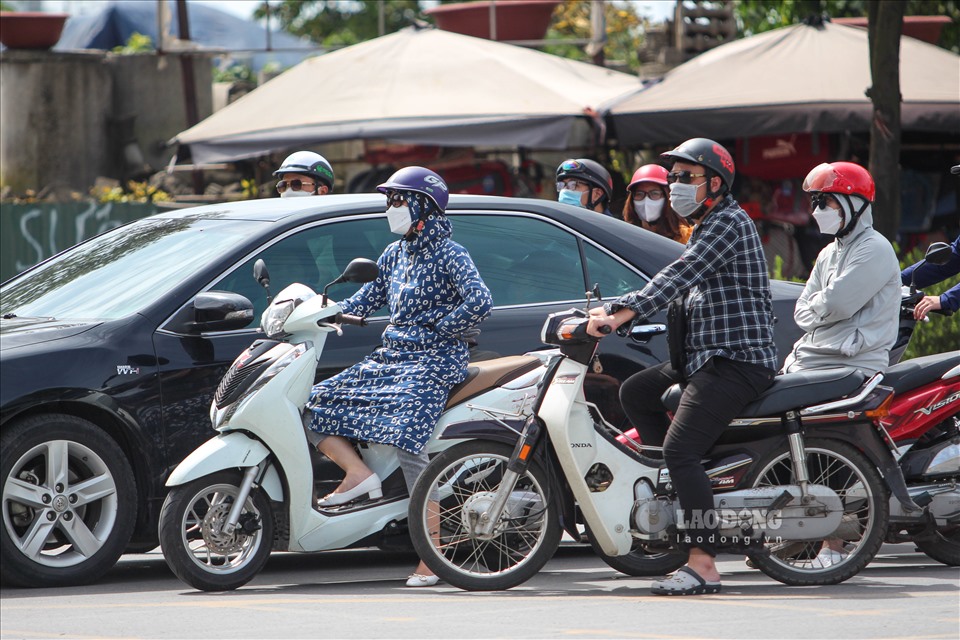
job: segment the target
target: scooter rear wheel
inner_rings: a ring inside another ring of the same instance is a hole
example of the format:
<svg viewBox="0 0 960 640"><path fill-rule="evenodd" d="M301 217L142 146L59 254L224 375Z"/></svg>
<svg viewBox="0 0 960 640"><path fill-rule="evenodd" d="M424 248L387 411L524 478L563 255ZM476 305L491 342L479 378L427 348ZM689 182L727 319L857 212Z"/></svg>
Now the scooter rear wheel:
<svg viewBox="0 0 960 640"><path fill-rule="evenodd" d="M805 444L809 482L827 486L835 491L844 505L842 519L833 539L836 545L843 544L842 560L831 562L817 558L827 541L793 540L770 540L765 546L769 553L751 555L752 562L765 574L785 584L797 586L838 584L855 575L873 559L883 542L889 519L889 492L878 471L860 452L847 444L833 440L809 439ZM795 484L791 455L785 445L769 453L766 459L756 464L748 485L755 487L768 487Z"/></svg>
<svg viewBox="0 0 960 640"><path fill-rule="evenodd" d="M240 524L232 534L224 534L221 527L238 492L242 477L239 471L223 471L200 478L183 486L174 487L168 495L161 510L159 530L161 547L165 560L174 574L184 582L197 589L207 591L232 590L244 585L256 576L268 560L272 548L274 521L270 502L260 489L254 488L249 495L240 516Z"/></svg>
<svg viewBox="0 0 960 640"><path fill-rule="evenodd" d="M917 547L930 558L949 566L960 566L960 526L954 525L950 527L938 530L935 539L929 540L916 541Z"/></svg>
<svg viewBox="0 0 960 640"><path fill-rule="evenodd" d="M533 577L555 553L562 534L556 503L551 501L549 480L545 471L536 461L532 461L515 486L499 521L488 535L477 535L478 523L499 487L512 453L512 447L492 442L474 441L456 445L437 456L422 473L411 495L409 526L411 538L419 556L441 580L464 590L503 590L519 585ZM435 537L430 534L431 530L440 532Z"/></svg>

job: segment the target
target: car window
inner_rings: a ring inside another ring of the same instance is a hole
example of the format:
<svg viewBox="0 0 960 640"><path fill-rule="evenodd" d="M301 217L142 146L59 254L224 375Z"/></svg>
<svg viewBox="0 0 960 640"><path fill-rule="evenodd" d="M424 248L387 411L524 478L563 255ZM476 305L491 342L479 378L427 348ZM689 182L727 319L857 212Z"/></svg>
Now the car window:
<svg viewBox="0 0 960 640"><path fill-rule="evenodd" d="M452 215L454 239L468 250L491 293L496 306L562 301L583 299L585 289L582 263L576 236L541 219L523 216L493 215Z"/></svg>
<svg viewBox="0 0 960 640"><path fill-rule="evenodd" d="M227 220L147 218L110 231L69 249L6 283L0 292L0 308L4 314L12 313L22 317L29 316L78 319L118 319L140 311L160 299L198 271L202 270L251 234L256 233L262 224Z"/></svg>
<svg viewBox="0 0 960 640"><path fill-rule="evenodd" d="M646 280L625 265L595 246L585 242L584 246L587 263L588 283L591 287L595 284L599 285L600 292L604 300L610 300L626 293L640 289L646 284Z"/></svg>
<svg viewBox="0 0 960 640"><path fill-rule="evenodd" d="M353 258L361 257L376 260L388 244L396 239L382 218L369 218L336 222L315 226L286 237L265 248L215 282L210 289L235 292L245 296L254 304L254 320L251 325L256 326L266 305L266 294L253 277L253 265L257 259L264 259L270 276L270 292L276 294L293 282L305 284L320 293L325 285L337 278ZM332 300L338 300L348 297L357 291L361 285L354 283L340 283L327 290ZM388 310L384 307L375 316L387 315Z"/></svg>

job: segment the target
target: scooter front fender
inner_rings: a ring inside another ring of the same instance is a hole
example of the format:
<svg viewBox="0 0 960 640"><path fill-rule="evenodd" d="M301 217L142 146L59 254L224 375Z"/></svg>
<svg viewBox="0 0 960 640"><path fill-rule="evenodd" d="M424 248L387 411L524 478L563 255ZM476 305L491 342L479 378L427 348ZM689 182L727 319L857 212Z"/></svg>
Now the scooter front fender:
<svg viewBox="0 0 960 640"><path fill-rule="evenodd" d="M240 432L230 432L210 439L187 456L174 470L165 483L168 488L188 483L196 479L225 469L248 468L259 464L270 455L270 450L262 443ZM270 465L260 484L272 501L283 501L282 483L274 466Z"/></svg>

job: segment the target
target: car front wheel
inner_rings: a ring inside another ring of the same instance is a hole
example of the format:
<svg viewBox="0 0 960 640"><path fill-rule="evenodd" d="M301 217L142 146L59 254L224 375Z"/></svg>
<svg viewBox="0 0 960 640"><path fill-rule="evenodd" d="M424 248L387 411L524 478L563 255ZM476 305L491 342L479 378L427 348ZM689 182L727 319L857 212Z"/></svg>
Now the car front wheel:
<svg viewBox="0 0 960 640"><path fill-rule="evenodd" d="M132 470L122 450L109 436L89 421L71 415L49 414L26 419L6 429L0 437L0 472L2 479L2 526L0 530L1 573L5 584L29 587L55 587L82 584L96 580L114 565L129 541L134 527L136 512L136 487Z"/></svg>

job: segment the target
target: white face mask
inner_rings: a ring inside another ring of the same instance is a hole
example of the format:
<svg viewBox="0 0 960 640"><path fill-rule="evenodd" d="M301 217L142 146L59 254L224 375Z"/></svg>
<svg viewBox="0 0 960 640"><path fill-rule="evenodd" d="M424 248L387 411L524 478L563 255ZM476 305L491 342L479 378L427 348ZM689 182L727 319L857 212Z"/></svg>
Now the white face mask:
<svg viewBox="0 0 960 640"><path fill-rule="evenodd" d="M410 209L407 205L397 207L393 206L386 211L389 225L392 232L399 235L405 235L409 230L412 225Z"/></svg>
<svg viewBox="0 0 960 640"><path fill-rule="evenodd" d="M314 195L311 191L299 190L295 191L289 188L279 195L281 198L302 197L308 197Z"/></svg>
<svg viewBox="0 0 960 640"><path fill-rule="evenodd" d="M642 220L648 223L653 223L661 217L664 203L663 199L653 201L648 197L641 201L633 201L633 206L636 213Z"/></svg>
<svg viewBox="0 0 960 640"><path fill-rule="evenodd" d="M706 199L699 201L696 200L696 196L699 185L685 184L676 182L670 185L670 202L672 207L679 216L686 218L694 214L700 207Z"/></svg>
<svg viewBox="0 0 960 640"><path fill-rule="evenodd" d="M827 207L823 209L818 208L812 213L822 235L834 235L842 228L843 220L841 210L837 208Z"/></svg>

